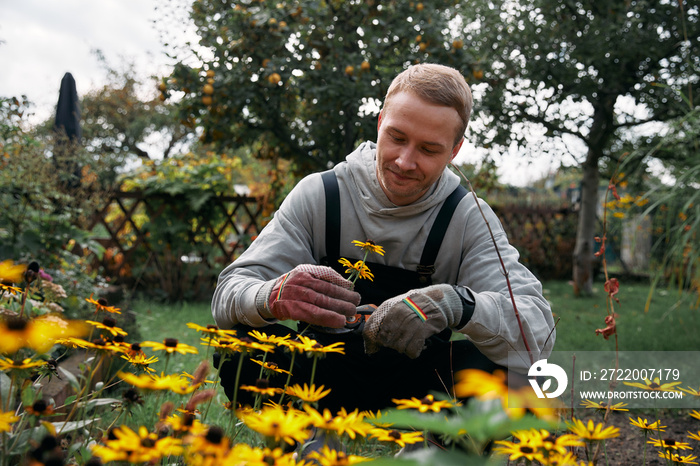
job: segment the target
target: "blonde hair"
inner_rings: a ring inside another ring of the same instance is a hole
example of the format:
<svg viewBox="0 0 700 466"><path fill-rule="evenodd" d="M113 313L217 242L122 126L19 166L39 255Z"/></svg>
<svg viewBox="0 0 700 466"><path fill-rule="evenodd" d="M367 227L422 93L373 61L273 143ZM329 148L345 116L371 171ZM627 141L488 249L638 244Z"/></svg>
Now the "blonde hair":
<svg viewBox="0 0 700 466"><path fill-rule="evenodd" d="M471 91L463 76L455 69L447 66L435 64L418 64L410 67L395 77L388 90L384 101L383 112L387 111L392 96L401 92L410 92L422 99L433 104L454 108L457 112L462 122L455 140L455 145L461 140L465 133L469 122L473 103Z"/></svg>

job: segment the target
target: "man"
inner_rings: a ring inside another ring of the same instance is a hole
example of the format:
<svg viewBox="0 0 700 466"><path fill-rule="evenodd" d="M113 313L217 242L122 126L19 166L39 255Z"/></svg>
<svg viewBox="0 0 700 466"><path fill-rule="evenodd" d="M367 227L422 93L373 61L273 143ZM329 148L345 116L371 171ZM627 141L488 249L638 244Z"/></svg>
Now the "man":
<svg viewBox="0 0 700 466"><path fill-rule="evenodd" d="M297 330L325 345L343 341L346 355L332 354L318 361L315 384L332 389L320 406L332 409L379 409L393 406L391 398L423 397L433 390L450 391L457 371L468 367L491 371L508 363L508 351L524 352L522 370L530 366L523 335L537 360L550 354L554 338L552 314L538 281L518 260L518 252L509 244L499 221L490 208L460 187L460 179L446 168L461 148L472 108L472 95L463 77L453 68L425 63L411 67L394 78L378 119L378 142L364 142L341 163L326 173L310 175L299 182L249 249L222 272L211 304L214 317L220 328L237 328L242 336L250 327L277 334L295 332L278 321L297 320ZM382 246L384 255L370 253L367 262L375 280L359 280L353 286L343 275L345 268L337 260L365 255L352 244L353 240ZM296 357L293 382L308 383L310 360ZM358 303L378 306L357 328L345 323L355 316ZM484 217L491 228L510 281L522 326L520 330L500 260ZM233 368L222 368L222 383L230 397L233 387ZM257 373L253 367L242 377L252 379ZM467 338L452 340L452 332L461 333Z"/></svg>

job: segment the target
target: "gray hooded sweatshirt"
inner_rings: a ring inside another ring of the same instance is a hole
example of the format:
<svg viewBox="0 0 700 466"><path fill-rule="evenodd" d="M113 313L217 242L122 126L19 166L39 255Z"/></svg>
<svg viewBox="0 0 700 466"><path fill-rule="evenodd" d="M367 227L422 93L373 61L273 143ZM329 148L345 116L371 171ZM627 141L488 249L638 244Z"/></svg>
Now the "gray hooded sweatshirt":
<svg viewBox="0 0 700 466"><path fill-rule="evenodd" d="M528 269L518 262L519 254L509 243L498 218L484 201L480 201L481 212L472 193L461 200L453 216L436 259L433 284L443 283L468 287L475 297L474 313L467 325L458 330L476 345L482 353L498 364L509 365L508 351L526 352L501 264L486 223L491 227L508 274L524 333L535 361L550 355L555 338L554 324L550 306L543 296L541 284ZM229 328L238 323L258 327L275 323L260 316L255 307L256 294L265 282L281 276L300 264L318 264L326 254L325 227L325 193L320 173L303 178L286 198L270 222L242 255L222 271L213 297L212 312L218 327ZM366 141L334 168L339 183L341 208L340 253L341 257L357 257L359 249L350 242L371 240L385 249L385 255L370 254L369 261L410 270L416 270L431 227L444 201L459 184L459 177L447 169L431 189L415 202L405 206L395 206L387 197L380 186L376 174L376 144ZM510 360L510 368L524 370L530 366L528 356L523 356L521 367Z"/></svg>

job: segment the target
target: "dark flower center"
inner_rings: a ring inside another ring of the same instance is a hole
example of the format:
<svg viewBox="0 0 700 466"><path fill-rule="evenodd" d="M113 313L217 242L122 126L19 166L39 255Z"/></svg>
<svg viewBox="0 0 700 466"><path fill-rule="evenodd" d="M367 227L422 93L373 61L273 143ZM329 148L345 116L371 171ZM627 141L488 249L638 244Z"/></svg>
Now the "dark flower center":
<svg viewBox="0 0 700 466"><path fill-rule="evenodd" d="M655 382L653 382L648 386L653 389L660 388L661 385L660 385Z"/></svg>
<svg viewBox="0 0 700 466"><path fill-rule="evenodd" d="M276 464L276 460L273 456L269 455L265 455L262 460L263 462L264 463L268 465L273 466Z"/></svg>
<svg viewBox="0 0 700 466"><path fill-rule="evenodd" d="M178 345L178 340L174 338L166 338L164 341L164 346L171 348L176 348Z"/></svg>
<svg viewBox="0 0 700 466"><path fill-rule="evenodd" d="M212 444L216 444L217 445L221 443L224 437L224 433L223 429L217 426L213 426L209 428L205 437L208 442Z"/></svg>
<svg viewBox="0 0 700 466"><path fill-rule="evenodd" d="M37 278L39 271L40 268L38 263L34 261L30 263L25 271L24 276L24 278L28 284L32 282Z"/></svg>
<svg viewBox="0 0 700 466"><path fill-rule="evenodd" d="M401 433L396 430L391 430L388 434L388 436L396 440L400 439L401 437Z"/></svg>
<svg viewBox="0 0 700 466"><path fill-rule="evenodd" d="M535 450L529 446L521 446L520 449L521 452L527 454L534 453Z"/></svg>
<svg viewBox="0 0 700 466"><path fill-rule="evenodd" d="M123 335L117 335L112 339L114 343L123 343L125 340Z"/></svg>
<svg viewBox="0 0 700 466"><path fill-rule="evenodd" d="M156 443L155 440L150 437L146 437L141 440L141 445L146 448L152 448L154 447Z"/></svg>
<svg viewBox="0 0 700 466"><path fill-rule="evenodd" d="M108 301L104 298L99 298L97 301L97 303L101 306L106 306L108 305Z"/></svg>
<svg viewBox="0 0 700 466"><path fill-rule="evenodd" d="M103 319L102 323L107 327L111 328L115 326L116 324L116 320L108 316L107 316Z"/></svg>
<svg viewBox="0 0 700 466"><path fill-rule="evenodd" d="M49 451L59 446L58 440L54 436L50 435L46 435L42 440L39 448L43 450L44 451Z"/></svg>
<svg viewBox="0 0 700 466"><path fill-rule="evenodd" d="M131 350L137 352L141 351L141 345L138 343L132 343L130 347Z"/></svg>
<svg viewBox="0 0 700 466"><path fill-rule="evenodd" d="M205 327L209 330L218 330L218 326L211 324L209 324Z"/></svg>
<svg viewBox="0 0 700 466"><path fill-rule="evenodd" d="M434 399L433 398L429 396L426 396L420 400L422 405L431 405L434 403Z"/></svg>
<svg viewBox="0 0 700 466"><path fill-rule="evenodd" d="M262 389L266 389L270 387L269 379L257 379L255 384L256 388Z"/></svg>
<svg viewBox="0 0 700 466"><path fill-rule="evenodd" d="M32 406L33 411L37 413L42 413L47 410L48 407L47 403L43 400L37 400Z"/></svg>
<svg viewBox="0 0 700 466"><path fill-rule="evenodd" d="M143 400L137 390L133 388L130 388L124 392L122 396L125 401L133 403L143 404Z"/></svg>
<svg viewBox="0 0 700 466"><path fill-rule="evenodd" d="M7 318L6 322L7 328L11 331L15 331L20 332L25 330L28 324L28 320L20 317L14 316Z"/></svg>
<svg viewBox="0 0 700 466"><path fill-rule="evenodd" d="M668 438L667 439L663 439L664 444L670 446L674 446L676 445L676 441L674 439Z"/></svg>

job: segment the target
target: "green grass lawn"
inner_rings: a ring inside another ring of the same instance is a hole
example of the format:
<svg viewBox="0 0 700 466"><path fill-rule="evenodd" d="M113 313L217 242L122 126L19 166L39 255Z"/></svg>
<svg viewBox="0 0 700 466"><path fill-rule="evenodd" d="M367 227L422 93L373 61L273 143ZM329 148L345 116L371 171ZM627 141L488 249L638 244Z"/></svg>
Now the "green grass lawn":
<svg viewBox="0 0 700 466"><path fill-rule="evenodd" d="M212 351L207 352L208 346L201 345L201 333L186 326L191 322L203 326L214 323L209 302L193 302L168 304L145 301L135 301L131 307L136 314L137 327L142 341L152 341L161 342L166 338L175 338L179 342L193 346L199 350L199 356L174 354L169 363L168 372L184 371L191 373L195 370L198 363L205 359L211 360L210 356ZM160 372L164 366L164 358L161 351L157 355L161 361L153 367Z"/></svg>
<svg viewBox="0 0 700 466"><path fill-rule="evenodd" d="M618 295L620 303L614 303L614 310L618 314L617 323L620 351L690 351L698 348L697 332L700 327L700 310L695 307L697 296L675 292L660 288L654 292L648 312L645 311L650 285L638 283L631 284L621 283ZM194 302L178 304L164 304L147 301L135 301L131 307L136 316L136 324L142 340L161 341L166 338L175 338L179 341L198 348L199 354L193 355L172 354L165 369L166 357L162 351L156 354L160 361L152 367L159 373L164 370L168 373L187 372L191 374L203 360L211 361L211 348L201 345L200 333L187 327L187 323L191 322L204 326L213 323L209 302ZM549 300L558 323L555 351L606 351L615 349L615 338L606 339L594 333L596 329L605 327L604 319L607 314L606 294L601 283L595 284L593 296L582 298L574 298L571 285L563 281L544 282L545 297ZM228 400L219 386L210 411L202 406L210 414L206 421L213 425L228 425L233 418L220 406ZM159 401L168 399L177 405L181 398L170 393ZM667 420L682 415L678 413L665 413ZM211 371L207 379L213 380L217 376ZM245 435L256 437L244 428Z"/></svg>
<svg viewBox="0 0 700 466"><path fill-rule="evenodd" d="M650 287L645 283L621 283L617 296L620 302L614 302L614 312L618 314L617 325L619 349L623 351L690 351L699 349L698 336L700 329L700 310L694 306L698 297L686 293L681 295L676 291L658 288L654 292L648 311L645 310ZM600 335L596 335L595 330L605 328L604 318L607 314L606 294L601 283L595 283L593 297L574 297L571 285L562 281L544 283L545 296L551 304L555 319L559 319L555 349L559 351L603 351L615 349L614 336L606 340Z"/></svg>
<svg viewBox="0 0 700 466"><path fill-rule="evenodd" d="M682 295L664 288L656 288L647 313L645 309L649 292L649 285L644 283L621 283L618 295L620 302L614 304L614 311L618 314L617 323L620 350L629 351L689 351L698 349L698 334L700 330L700 310L694 307L697 297L686 293ZM564 281L552 281L543 283L545 296L551 304L554 315L558 319L555 351L602 351L615 349L614 337L606 340L594 331L605 326L604 319L607 314L606 294L601 283L595 283L593 297L574 297L571 285ZM176 304L164 304L138 300L132 307L136 315L138 329L143 340L161 341L165 338L175 338L184 343L206 350L200 343L200 334L188 328L186 323L191 322L204 326L213 323L209 302L195 302Z"/></svg>

